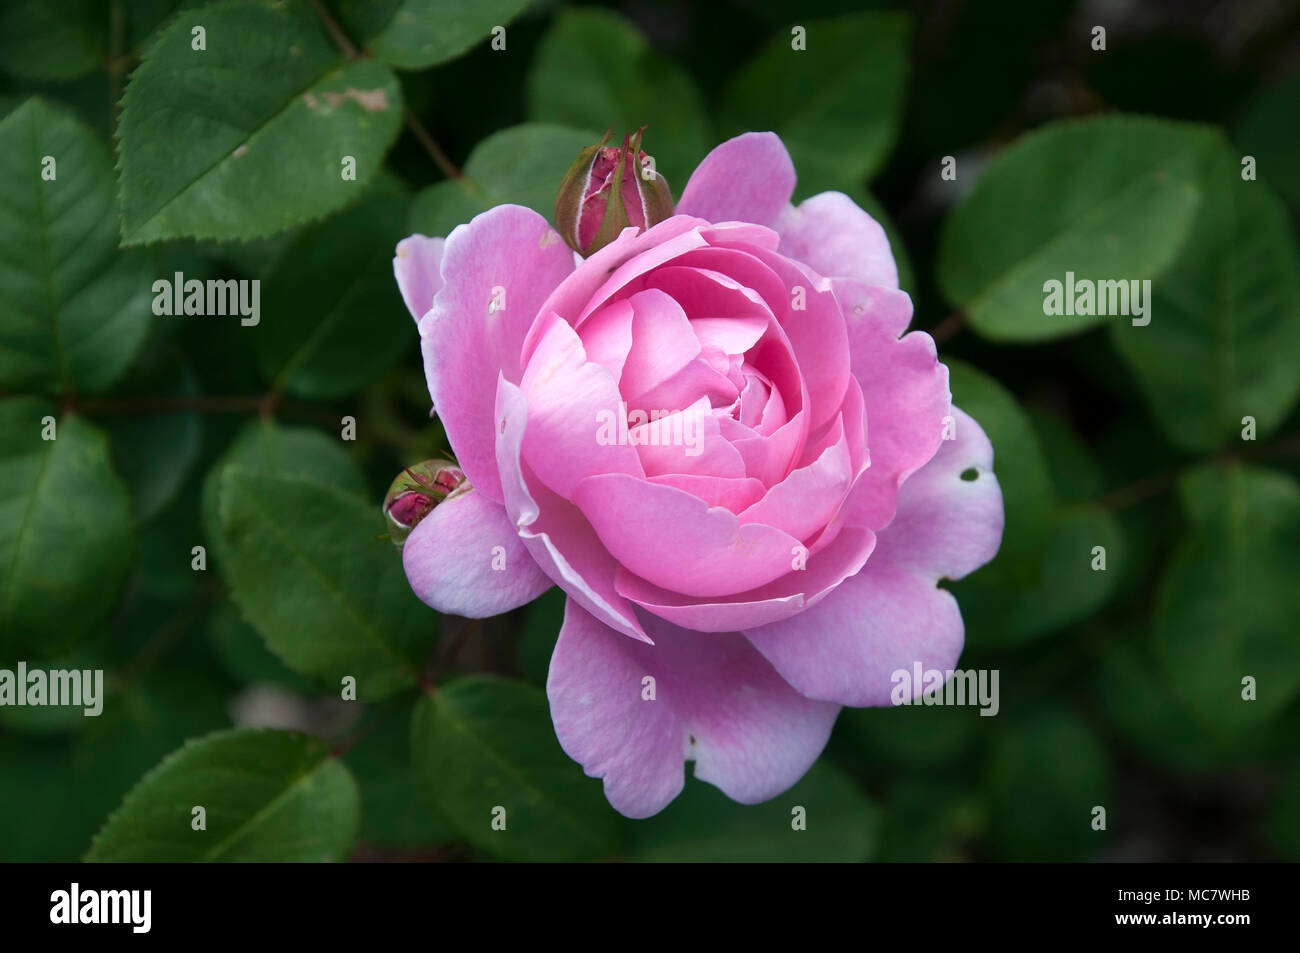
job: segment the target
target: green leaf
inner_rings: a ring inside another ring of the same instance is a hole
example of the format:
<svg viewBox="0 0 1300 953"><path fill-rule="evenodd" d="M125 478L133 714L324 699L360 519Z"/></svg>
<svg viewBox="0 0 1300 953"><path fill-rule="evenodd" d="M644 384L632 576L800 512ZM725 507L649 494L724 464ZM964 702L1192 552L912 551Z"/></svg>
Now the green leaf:
<svg viewBox="0 0 1300 953"><path fill-rule="evenodd" d="M209 613L205 635L224 671L241 684L272 684L299 694L311 694L312 686L271 653L255 630L243 620L237 608L231 602L223 600Z"/></svg>
<svg viewBox="0 0 1300 953"><path fill-rule="evenodd" d="M1205 157L1222 141L1219 133L1207 127L1143 118L1110 116L1054 123L1024 137L996 157L980 175L967 198L948 219L939 245L938 280L949 302L966 310L972 327L987 338L1004 341L1038 341L1069 335L1106 322L1131 321L1125 316L1046 314L1046 281L1066 282L1069 271L1079 280L1156 279L1172 261L1189 232L1201 197L1197 179Z"/></svg>
<svg viewBox="0 0 1300 953"><path fill-rule="evenodd" d="M306 398L321 399L345 396L364 386L393 364L419 338L397 291L392 268L393 248L405 235L407 200L399 197L379 197L368 201L301 235L266 281L261 320L253 341L263 373L280 390Z"/></svg>
<svg viewBox="0 0 1300 953"><path fill-rule="evenodd" d="M344 676L354 676L359 700L382 699L414 684L422 661L434 642L437 616L414 596L407 583L398 554L387 540L375 538L384 528L378 504L298 476L259 473L234 464L223 469L219 483L222 566L234 599L274 653L294 670L338 690Z"/></svg>
<svg viewBox="0 0 1300 953"><path fill-rule="evenodd" d="M179 15L152 43L126 89L118 134L123 243L134 244L186 236L219 239L260 237L330 213L356 198L375 174L401 126L401 91L390 69L371 59L348 61L330 42L307 4L275 5L259 0L235 0ZM206 30L206 50L193 50L191 29L200 25ZM355 159L355 180L343 179L345 157Z"/></svg>
<svg viewBox="0 0 1300 953"><path fill-rule="evenodd" d="M125 21L124 36L127 49L137 51L144 47L158 27L180 12L191 10L205 5L206 0L129 0L121 5L123 17Z"/></svg>
<svg viewBox="0 0 1300 953"><path fill-rule="evenodd" d="M458 841L457 832L431 803L420 784L412 759L410 729L412 704L403 702L369 715L377 726L348 752L344 759L358 777L361 788L363 811L360 839L365 844L388 849L426 848ZM369 730L369 724L357 729L362 732Z"/></svg>
<svg viewBox="0 0 1300 953"><path fill-rule="evenodd" d="M612 11L587 8L562 10L542 40L528 80L529 115L531 119L602 130L612 126L618 139L646 124L644 150L656 159L656 166L679 197L690 173L710 148L711 133L701 97L690 76L672 60L656 52L634 24Z"/></svg>
<svg viewBox="0 0 1300 953"><path fill-rule="evenodd" d="M988 566L955 583L945 584L960 601L969 645L983 649L1018 646L1059 631L1090 616L1109 602L1132 573L1121 527L1113 515L1090 502L1102 492L1102 472L1083 443L1063 419L1035 409L1026 414L1004 393L990 420L1016 420L1008 435L986 427L994 448L994 468L1003 487L1007 524L1000 555ZM1046 480L1045 493L1026 495L1017 485L1024 475L1019 469L1032 459L1035 480ZM973 369L957 363L952 376L955 404L969 410L962 395ZM1021 507L1026 498L1045 504L1026 514ZM1030 548L1024 541L1026 517L1037 548ZM987 378L974 393L992 393ZM1003 473L1004 463L1013 468L1008 482ZM1104 549L1104 570L1097 548Z"/></svg>
<svg viewBox="0 0 1300 953"><path fill-rule="evenodd" d="M359 797L356 783L348 769L331 756L327 743L309 736L286 732L237 729L216 733L186 744L143 777L97 834L85 859L90 862L151 862L246 861L317 862L345 860L355 837L359 818ZM206 830L192 829L192 808L202 806L206 814Z"/></svg>
<svg viewBox="0 0 1300 953"><path fill-rule="evenodd" d="M987 842L1000 859L1012 861L1080 861L1096 854L1109 840L1108 832L1092 830L1094 806L1107 809L1107 828L1113 828L1120 820L1111 797L1111 771L1107 753L1087 724L1065 708L1038 709L1009 723L997 737L989 774L993 806Z"/></svg>
<svg viewBox="0 0 1300 953"><path fill-rule="evenodd" d="M1239 762L1250 753L1238 744L1227 744L1203 728L1171 691L1150 649L1150 640L1143 631L1121 630L1100 650L1092 690L1098 709L1128 743L1136 747L1146 759L1180 772L1206 772Z"/></svg>
<svg viewBox="0 0 1300 953"><path fill-rule="evenodd" d="M217 543L221 537L218 486L221 472L231 464L259 473L293 475L360 495L366 493L366 486L359 469L338 440L318 430L281 425L268 418L259 417L244 425L219 461L213 465L205 478L200 504L205 537Z"/></svg>
<svg viewBox="0 0 1300 953"><path fill-rule="evenodd" d="M1245 154L1252 155L1256 160L1256 174L1278 191L1293 209L1300 209L1300 182L1294 172L1300 165L1300 124L1295 122L1296 103L1300 100L1300 72L1292 74L1263 89L1247 106L1232 138Z"/></svg>
<svg viewBox="0 0 1300 953"><path fill-rule="evenodd" d="M453 681L419 703L412 722L413 758L425 789L439 809L469 843L493 855L508 859L553 861L600 857L612 853L618 843L621 819L605 801L599 781L584 777L581 767L567 757L556 740L545 696L532 687L490 676L473 676ZM492 829L497 807L504 808L505 830Z"/></svg>
<svg viewBox="0 0 1300 953"><path fill-rule="evenodd" d="M455 58L487 38L494 27L506 25L522 12L530 0L476 0L472 4L460 0L402 0L367 46L373 55L401 69L421 69Z"/></svg>
<svg viewBox="0 0 1300 953"><path fill-rule="evenodd" d="M139 528L137 550L132 576L128 579L131 602L141 596L163 603L176 603L198 597L207 578L193 568L193 547L199 540L198 527L191 517L192 512L184 500L161 518ZM114 646L121 645L120 633L115 633Z"/></svg>
<svg viewBox="0 0 1300 953"><path fill-rule="evenodd" d="M467 222L493 205L486 197L486 192L463 180L444 180L427 187L419 192L412 204L408 226L409 232L438 237L446 237L456 227ZM534 209L545 215L549 221L553 214Z"/></svg>
<svg viewBox="0 0 1300 953"><path fill-rule="evenodd" d="M896 135L907 67L909 19L897 13L866 12L800 23L806 30L806 50L792 49L794 38L789 29L777 34L752 61L734 75L723 102L723 122L730 135L752 130L775 130L791 152L799 179L798 196L844 187L839 183L860 183L881 165Z"/></svg>
<svg viewBox="0 0 1300 953"><path fill-rule="evenodd" d="M820 761L792 789L762 804L749 806L733 802L714 786L691 778L682 792L664 811L633 826L627 859L645 862L856 862L868 859L878 841L882 813L844 773ZM797 830L794 825L800 816L805 827Z"/></svg>
<svg viewBox="0 0 1300 953"><path fill-rule="evenodd" d="M8 0L0 9L0 70L32 80L66 80L76 78L101 66L105 61L108 17L105 6L97 0L65 0L57 4L42 0Z"/></svg>
<svg viewBox="0 0 1300 953"><path fill-rule="evenodd" d="M117 32L123 47L118 56L137 51L159 24L181 10L202 6L206 0L63 0L55 4L44 0L9 0L0 11L0 69L11 74L38 81L66 81L109 67L109 47L112 34Z"/></svg>
<svg viewBox="0 0 1300 953"><path fill-rule="evenodd" d="M113 464L131 494L134 513L139 523L148 522L161 513L177 495L196 461L202 441L203 427L201 416L193 411L171 413L108 415L102 423L110 438ZM183 352L171 344L160 342L145 350L116 393L122 396L144 396L159 395L189 397L198 394L198 380Z"/></svg>
<svg viewBox="0 0 1300 953"><path fill-rule="evenodd" d="M0 389L54 393L105 390L123 373L144 340L150 321L150 264L139 252L119 253L114 222L112 171L108 152L85 125L62 110L33 97L0 122L0 279L6 292L0 297Z"/></svg>
<svg viewBox="0 0 1300 953"><path fill-rule="evenodd" d="M549 221L553 219L556 191L565 172L581 150L599 140L599 134L545 123L525 123L495 133L476 145L465 166L463 179L436 183L420 192L411 209L410 230L430 236L444 236L457 226L498 204L517 204L532 208Z"/></svg>
<svg viewBox="0 0 1300 953"><path fill-rule="evenodd" d="M77 850L80 854L104 820L143 775L187 739L230 727L228 683L212 672L183 659L168 657L163 665L152 667L132 681L123 681L106 675L107 697L102 715L89 719L74 746L75 769L83 779L93 779L98 814Z"/></svg>
<svg viewBox="0 0 1300 953"><path fill-rule="evenodd" d="M985 819L985 810L979 799L948 778L932 779L903 778L890 792L877 862L942 862L971 860L961 843L975 840Z"/></svg>
<svg viewBox="0 0 1300 953"><path fill-rule="evenodd" d="M87 718L85 706L30 705L0 704L0 735L13 733L47 737L71 736L79 733L95 721L95 717ZM106 668L108 663L98 646L82 644L70 652L48 657L38 666L48 670L93 670ZM0 655L0 667L14 670L15 659ZM29 668L39 667L34 663Z"/></svg>
<svg viewBox="0 0 1300 953"><path fill-rule="evenodd" d="M1062 417L1038 408L1029 408L1028 416L1044 456L1057 497L1063 503L1075 503L1095 500L1102 494L1104 482L1101 470L1088 448Z"/></svg>
<svg viewBox="0 0 1300 953"><path fill-rule="evenodd" d="M1054 495L1044 458L1029 420L1012 395L994 379L964 362L947 359L954 405L972 416L990 438L994 452L994 469L1006 503L1006 524L999 553L992 563L978 571L976 578L1026 584L1036 579L1040 571L1040 557L1049 531Z"/></svg>
<svg viewBox="0 0 1300 953"><path fill-rule="evenodd" d="M56 421L56 440L42 440L43 417L58 418L58 408L45 401L22 396L0 400L0 432L6 436L0 447L0 658L31 660L55 655L96 632L113 606L129 565L134 543L128 495L110 466L107 441L95 427L74 414Z"/></svg>
<svg viewBox="0 0 1300 953"><path fill-rule="evenodd" d="M1059 631L1094 614L1110 600L1126 570L1122 537L1113 515L1089 505L1064 506L1049 522L1050 536L1041 558L1040 579L1029 588L1014 587L979 572L950 586L961 606L969 643L983 648L1017 646ZM1097 546L1105 548L1105 570L1093 569ZM1009 514L1016 497L1007 496Z"/></svg>
<svg viewBox="0 0 1300 953"><path fill-rule="evenodd" d="M929 767L949 763L971 750L980 729L991 720L992 716L982 716L973 699L969 705L911 705L876 708L844 709L837 723L837 732L856 741L869 752L871 764L881 760L911 767Z"/></svg>
<svg viewBox="0 0 1300 953"><path fill-rule="evenodd" d="M74 709L80 737L36 744L7 733L0 740L0 774L6 781L0 788L0 861L77 861L106 817L143 774L188 737L228 725L224 698L214 684L192 669L150 670L147 682L134 681L123 689L109 677L104 681L108 696L100 716L86 718L80 709ZM57 667L100 667L104 662L88 658L60 659ZM5 712L54 712L60 709L10 708Z"/></svg>
<svg viewBox="0 0 1300 953"><path fill-rule="evenodd" d="M1300 613L1300 485L1282 473L1232 463L1224 466L1204 465L1179 480L1179 497L1193 527L1188 537L1179 545L1161 584L1155 613L1156 651L1172 692L1198 717L1204 727L1222 739L1230 739L1274 717L1300 693L1300 645L1294 624ZM1255 678L1257 700L1244 700L1243 680L1248 676Z"/></svg>
<svg viewBox="0 0 1300 953"><path fill-rule="evenodd" d="M1300 766L1293 766L1284 775L1283 782L1269 811L1266 821L1271 843L1282 856L1291 861L1300 860Z"/></svg>
<svg viewBox="0 0 1300 953"><path fill-rule="evenodd" d="M1154 285L1150 325L1136 327L1119 322L1110 329L1115 346L1131 366L1161 426L1178 445L1195 450L1210 450L1241 439L1244 416L1254 417L1259 438L1277 430L1300 394L1300 360L1279 360L1280 355L1300 355L1300 254L1283 206L1263 182L1241 180L1237 154L1224 145L1207 164L1202 189L1204 195L1192 234L1176 261Z"/></svg>
<svg viewBox="0 0 1300 953"><path fill-rule="evenodd" d="M6 782L0 786L0 863L74 862L103 816L102 810L97 817L91 805L101 799L96 779L78 774L69 746L35 741L7 731L0 735L0 771Z"/></svg>

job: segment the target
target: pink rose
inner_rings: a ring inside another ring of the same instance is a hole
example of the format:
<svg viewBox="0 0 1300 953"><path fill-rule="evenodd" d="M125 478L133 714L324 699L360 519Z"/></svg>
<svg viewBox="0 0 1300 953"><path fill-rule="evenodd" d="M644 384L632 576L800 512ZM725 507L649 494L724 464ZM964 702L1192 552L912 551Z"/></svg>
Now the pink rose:
<svg viewBox="0 0 1300 953"><path fill-rule="evenodd" d="M719 145L692 174L673 216L643 232L631 227L583 261L538 214L522 206L497 206L440 240L411 235L398 246L395 270L406 303L418 320L429 391L469 485L429 511L404 544L403 565L416 595L439 611L477 617L508 611L558 584L569 598L546 685L556 732L565 751L603 784L611 805L631 818L654 815L683 789L685 760L695 760L695 774L744 804L767 800L795 784L823 750L840 706L890 705L893 671L954 668L965 635L957 603L937 580L961 578L993 557L1001 540L1003 509L989 442L976 422L951 405L947 374L927 333L905 333L912 314L882 228L842 193L826 192L793 207L794 165L777 135L751 132Z"/></svg>

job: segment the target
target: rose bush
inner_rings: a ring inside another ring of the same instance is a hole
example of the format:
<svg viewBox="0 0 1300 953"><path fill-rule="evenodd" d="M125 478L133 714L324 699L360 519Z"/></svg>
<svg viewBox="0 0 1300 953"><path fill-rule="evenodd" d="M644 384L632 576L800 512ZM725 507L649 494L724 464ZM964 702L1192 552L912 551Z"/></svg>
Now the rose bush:
<svg viewBox="0 0 1300 953"><path fill-rule="evenodd" d="M719 145L692 174L671 217L647 229L629 228L584 260L535 211L511 204L494 207L442 239L413 235L399 244L394 264L398 285L418 325L430 396L467 482L421 518L402 549L405 572L418 597L440 611L478 618L510 610L557 584L568 594L565 619L551 662L547 690L556 731L564 750L604 784L610 804L632 818L656 814L682 790L685 764L740 803L768 800L797 781L822 751L841 706L889 705L894 670L954 667L964 640L956 600L936 583L962 577L994 557L1002 535L1003 507L989 442L976 422L951 405L947 374L927 333L906 332L912 313L882 227L840 192L821 193L794 207L795 168L778 136L752 132Z"/></svg>

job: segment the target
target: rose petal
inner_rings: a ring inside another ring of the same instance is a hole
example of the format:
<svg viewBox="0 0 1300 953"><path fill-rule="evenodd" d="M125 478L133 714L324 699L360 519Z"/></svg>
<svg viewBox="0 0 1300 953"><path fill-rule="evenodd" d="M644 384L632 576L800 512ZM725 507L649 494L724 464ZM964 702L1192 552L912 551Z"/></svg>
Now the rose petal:
<svg viewBox="0 0 1300 953"><path fill-rule="evenodd" d="M951 593L936 586L939 578L960 578L991 559L999 547L1004 520L1001 492L992 470L992 448L976 421L953 408L958 439L945 442L933 459L901 487L896 519L880 533L877 549L860 573L846 581L813 608L782 622L745 631L749 639L790 683L807 696L854 706L890 705L894 673L920 663L923 669L949 670L956 666L965 637L961 613ZM978 476L969 482L960 476L972 468Z"/></svg>
<svg viewBox="0 0 1300 953"><path fill-rule="evenodd" d="M603 365L609 369L616 382L620 380L625 362L632 344L632 327L633 309L627 298L610 303L591 316L582 326L579 335L589 360Z"/></svg>
<svg viewBox="0 0 1300 953"><path fill-rule="evenodd" d="M895 289L899 287L897 267L884 228L846 195L839 192L824 192L807 199L798 206L785 206L774 225L781 236L779 253L806 264L819 274L829 277L852 277L874 285Z"/></svg>
<svg viewBox="0 0 1300 953"><path fill-rule="evenodd" d="M756 292L746 288L729 276L706 268L669 265L660 268L646 277L647 288L659 289L688 310L692 328L701 345L714 345L729 355L742 355L759 340L773 319L772 312Z"/></svg>
<svg viewBox="0 0 1300 953"><path fill-rule="evenodd" d="M633 308L632 343L624 364L619 389L631 407L650 409L648 405L637 399L679 371L700 356L701 346L682 307L673 297L658 289L646 289L625 299Z"/></svg>
<svg viewBox="0 0 1300 953"><path fill-rule="evenodd" d="M708 398L702 397L689 407L660 419L658 425L660 434L682 432L682 442L641 442L635 446L646 475L653 476L676 473L733 478L746 477L745 463L739 452L721 433L720 422L728 418L719 418L711 413Z"/></svg>
<svg viewBox="0 0 1300 953"><path fill-rule="evenodd" d="M832 419L840 410L850 372L850 343L846 327L846 320L832 283L795 262L773 253L756 251L755 255L779 277L787 289L787 307L776 313L803 374L810 401L809 427L814 430Z"/></svg>
<svg viewBox="0 0 1300 953"><path fill-rule="evenodd" d="M933 459L908 479L900 495L898 511L889 526L880 534L878 553L894 565L925 573L927 578L959 580L991 560L999 550L1004 522L1004 506L1000 486L993 471L994 451L984 431L974 419L955 406L951 407L955 439L943 440ZM968 470L974 470L973 479L962 478Z"/></svg>
<svg viewBox="0 0 1300 953"><path fill-rule="evenodd" d="M735 384L707 360L701 357L692 360L649 389L638 393L629 388L624 391L629 407L643 411L649 415L673 415L683 408L691 406L702 396L713 406L723 407L735 402L738 396Z"/></svg>
<svg viewBox="0 0 1300 953"><path fill-rule="evenodd" d="M648 273L688 251L702 247L706 244L695 226L637 252L617 266L593 292L573 323L577 328L595 311L617 295L631 295L644 288L644 278ZM662 228L666 225L676 226L680 219L673 218L655 227Z"/></svg>
<svg viewBox="0 0 1300 953"><path fill-rule="evenodd" d="M684 596L655 585L621 568L616 575L616 591L656 615L686 628L702 632L747 630L789 618L816 604L846 579L857 573L866 563L876 543L876 535L867 528L845 526L821 551L809 550L805 570L794 570L795 554L791 558L792 571L770 584L729 597L700 598Z"/></svg>
<svg viewBox="0 0 1300 953"><path fill-rule="evenodd" d="M827 742L840 706L808 700L792 690L742 637L734 633L701 636L656 619L645 620L656 642L651 646L620 638L570 599L548 674L547 693L560 746L593 777L602 778L609 803L624 815L639 819L659 812L680 792L684 783L684 760L695 760L695 776L718 787L733 800L751 805L771 798L790 788L811 766ZM648 698L647 676L653 679L653 699Z"/></svg>
<svg viewBox="0 0 1300 953"><path fill-rule="evenodd" d="M780 235L772 228L747 221L724 221L700 226L700 233L711 246L757 248L774 251L779 247Z"/></svg>
<svg viewBox="0 0 1300 953"><path fill-rule="evenodd" d="M678 213L702 218L712 223L737 221L766 225L774 223L788 203L796 182L795 169L788 152L778 136L771 132L749 132L731 139L714 148L698 166L685 186L676 209Z"/></svg>
<svg viewBox="0 0 1300 953"><path fill-rule="evenodd" d="M588 361L577 332L554 312L538 322L541 332L537 349L519 385L528 403L528 427L524 436L523 456L534 473L549 487L566 499L582 478L597 473L621 473L644 476L636 450L627 444L602 439L604 430L615 429L623 410L618 390L609 368Z"/></svg>
<svg viewBox="0 0 1300 953"><path fill-rule="evenodd" d="M431 396L457 460L476 490L499 502L502 498L501 482L496 470L494 429L497 373L516 384L521 378L520 349L542 302L573 269L573 254L539 214L522 206L500 205L457 227L446 240L441 270L445 283L435 296L433 309L419 323L426 375Z"/></svg>
<svg viewBox="0 0 1300 953"><path fill-rule="evenodd" d="M728 439L744 461L745 473L770 486L775 484L788 475L803 443L807 428L806 415L800 412L768 435L759 435L734 419L727 417L717 418L721 434Z"/></svg>
<svg viewBox="0 0 1300 953"><path fill-rule="evenodd" d="M871 464L853 490L849 504L856 519L878 530L892 520L898 491L903 482L933 456L942 440L944 422L951 405L947 368L938 361L934 342L926 332L916 331L900 336L911 314L910 300L905 293L869 286L851 279L836 279L835 290L847 317L851 368L862 389L866 413L868 448Z"/></svg>
<svg viewBox="0 0 1300 953"><path fill-rule="evenodd" d="M740 514L762 498L766 488L757 480L746 477L738 478L675 473L649 478L650 482L660 485L676 487L697 497L711 507L716 506L724 507L734 513Z"/></svg>
<svg viewBox="0 0 1300 953"><path fill-rule="evenodd" d="M499 375L496 414L498 438L496 452L505 498L505 507L527 549L543 572L601 621L633 639L648 640L630 602L616 591L613 580L618 567L578 509L545 487L528 469L520 456L528 419L528 404L519 388Z"/></svg>
<svg viewBox="0 0 1300 953"><path fill-rule="evenodd" d="M696 231L701 221L687 216L674 216L639 234L636 228L625 228L614 241L584 260L580 260L568 278L557 286L539 308L539 312L549 313L553 311L576 326L580 314L588 314L605 304L605 300L593 302L593 296L619 266L664 242L684 233ZM522 363L527 364L535 344L535 336L527 336L522 352Z"/></svg>
<svg viewBox="0 0 1300 953"><path fill-rule="evenodd" d="M751 245L747 249L732 247L710 246L688 252L676 259L671 267L702 269L724 275L741 286L756 293L768 312L774 315L784 315L790 302L790 295L781 279L762 261L753 254L754 249ZM701 235L707 230L701 228Z"/></svg>
<svg viewBox="0 0 1300 953"><path fill-rule="evenodd" d="M494 616L530 602L552 585L525 548L503 506L474 489L441 501L411 532L402 549L403 566L413 591L423 602L440 612L474 618Z"/></svg>
<svg viewBox="0 0 1300 953"><path fill-rule="evenodd" d="M432 238L419 234L414 234L398 242L393 262L394 274L405 304L417 323L433 307L434 297L443 285L441 265L445 243L444 237Z"/></svg>
<svg viewBox="0 0 1300 953"><path fill-rule="evenodd" d="M790 552L800 542L779 529L761 524L741 525L734 514L720 507L711 508L699 499L676 488L652 484L624 474L610 473L591 476L578 483L571 500L582 510L610 554L630 571L672 591L698 596L726 596L770 582L789 572Z"/></svg>
<svg viewBox="0 0 1300 953"><path fill-rule="evenodd" d="M856 476L850 457L848 439L841 430L837 439L809 464L792 472L783 480L768 489L763 498L738 515L742 524L759 523L776 527L801 540L808 540L817 536L840 507Z"/></svg>

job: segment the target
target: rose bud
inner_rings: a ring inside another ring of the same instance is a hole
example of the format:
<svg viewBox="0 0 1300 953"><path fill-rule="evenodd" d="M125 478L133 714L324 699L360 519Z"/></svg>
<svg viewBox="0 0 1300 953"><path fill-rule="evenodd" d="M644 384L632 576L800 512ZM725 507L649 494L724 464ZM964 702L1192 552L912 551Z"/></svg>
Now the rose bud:
<svg viewBox="0 0 1300 953"><path fill-rule="evenodd" d="M466 491L469 487L463 472L456 463L442 460L429 460L407 468L395 478L384 499L383 510L390 538L399 551L415 526L434 509L436 505L456 493Z"/></svg>
<svg viewBox="0 0 1300 953"><path fill-rule="evenodd" d="M668 183L654 168L653 159L640 150L643 126L630 141L626 134L621 147L606 146L610 132L598 143L583 150L565 175L557 195L555 210L556 227L568 245L585 257L614 240L624 228L633 227L644 230L672 216L674 205Z"/></svg>

